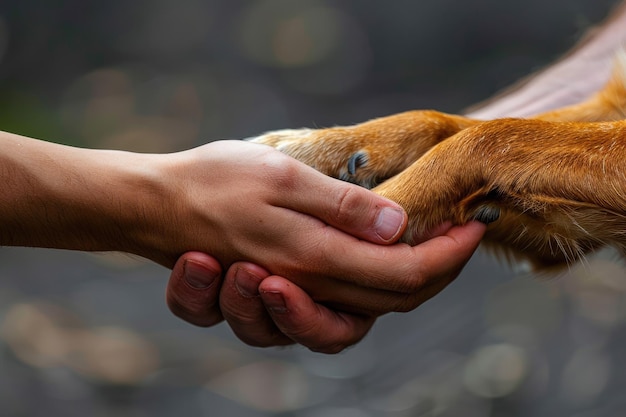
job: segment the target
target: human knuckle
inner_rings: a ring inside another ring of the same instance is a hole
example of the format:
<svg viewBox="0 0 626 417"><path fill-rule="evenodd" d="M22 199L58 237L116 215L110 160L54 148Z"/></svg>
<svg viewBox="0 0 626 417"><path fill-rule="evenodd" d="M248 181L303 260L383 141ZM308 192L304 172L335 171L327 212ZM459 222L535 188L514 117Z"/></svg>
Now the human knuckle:
<svg viewBox="0 0 626 417"><path fill-rule="evenodd" d="M419 291L423 288L424 284L423 274L416 270L411 270L402 274L396 278L395 283L395 291L401 294L407 294L405 295L413 294Z"/></svg>
<svg viewBox="0 0 626 417"><path fill-rule="evenodd" d="M311 242L308 246L308 251L302 254L301 265L304 265L307 269L315 271L319 274L324 274L328 273L329 265L332 265L333 261L333 255L337 255L332 253L331 254L325 239L318 239Z"/></svg>
<svg viewBox="0 0 626 417"><path fill-rule="evenodd" d="M358 190L353 187L345 187L340 190L337 199L336 209L334 214L335 220L339 223L347 223L354 218L355 212L360 211L361 205L361 195Z"/></svg>
<svg viewBox="0 0 626 417"><path fill-rule="evenodd" d="M328 242L331 237L327 231L324 225L318 233L308 236L308 240L299 246L290 248L285 252L288 256L291 267L289 276L293 276L305 274L310 275L314 275L320 278L327 275L333 264L337 253L331 253L330 246Z"/></svg>
<svg viewBox="0 0 626 417"><path fill-rule="evenodd" d="M274 185L280 190L291 189L295 188L297 184L298 173L298 169L296 161L278 152L267 155L263 163L263 167L264 171Z"/></svg>

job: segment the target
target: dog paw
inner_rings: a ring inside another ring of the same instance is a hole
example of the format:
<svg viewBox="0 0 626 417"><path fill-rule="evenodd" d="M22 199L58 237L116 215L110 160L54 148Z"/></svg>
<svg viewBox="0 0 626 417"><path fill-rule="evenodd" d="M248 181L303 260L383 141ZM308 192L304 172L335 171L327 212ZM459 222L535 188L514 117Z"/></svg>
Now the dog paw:
<svg viewBox="0 0 626 417"><path fill-rule="evenodd" d="M492 205L483 205L478 208L475 212L472 218L475 220L485 224L490 224L498 220L500 216L501 212L500 208L496 206Z"/></svg>
<svg viewBox="0 0 626 417"><path fill-rule="evenodd" d="M363 186L367 188L372 188L404 170L426 153L429 149L463 129L478 122L461 117L432 111L425 110L407 112L371 120L357 125L322 129L309 129L281 130L267 133L251 140L254 142L269 145L311 166L327 175Z"/></svg>
<svg viewBox="0 0 626 417"><path fill-rule="evenodd" d="M372 188L385 179L391 176L384 164L377 164L372 157L368 149L364 148L362 143L356 139L345 129L336 128L319 130L309 129L293 129L274 131L248 140L252 142L271 146L327 175L368 188Z"/></svg>

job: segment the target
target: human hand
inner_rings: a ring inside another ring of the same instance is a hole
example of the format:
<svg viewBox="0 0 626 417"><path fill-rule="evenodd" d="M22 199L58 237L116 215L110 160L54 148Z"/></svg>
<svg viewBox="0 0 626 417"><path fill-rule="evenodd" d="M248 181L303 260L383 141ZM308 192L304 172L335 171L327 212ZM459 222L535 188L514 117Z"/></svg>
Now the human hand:
<svg viewBox="0 0 626 417"><path fill-rule="evenodd" d="M217 324L224 316L235 333L244 341L255 346L283 345L296 342L318 351L335 352L355 343L365 335L378 315L391 311L408 311L438 292L456 276L477 245L485 227L476 224L439 232L448 233L416 250L406 245L379 246L394 241L403 229L406 221L403 211L396 217L391 239L384 240L376 231L377 217L383 206L398 211L398 206L364 189L329 178L271 149L240 142L221 142L224 171L230 171L214 181L223 181L225 202L241 198L232 194L232 189L248 190L249 207L224 203L226 213L220 220L231 217L232 234L225 225L221 241L234 246L244 243L253 247L241 258L251 262L244 263L221 262L229 268L222 285L220 261L195 251L180 258L173 271L167 294L168 304L175 314L192 323L205 326ZM273 214L250 224L249 206L261 213L269 205ZM257 161L264 169L250 167L239 154L235 161L230 161L234 150L250 152L245 161ZM264 230L268 236L250 244L249 230ZM244 174L247 183L240 185L232 183L240 180L236 173ZM208 190L219 190L220 184L201 184ZM262 246L267 242L286 242L276 247ZM268 165L264 161L268 156L277 160ZM285 221L291 221L292 227L285 227ZM346 195L353 199L346 205ZM359 240L346 233L358 236L365 240ZM212 152L203 156L210 157L216 154Z"/></svg>
<svg viewBox="0 0 626 417"><path fill-rule="evenodd" d="M322 262L363 239L378 244L388 244L397 240L406 224L406 214L397 204L354 185L331 179L309 167L269 147L240 141L220 141L179 153L162 156L156 172L161 181L159 205L151 204L146 210L146 217L152 220L150 235L137 245L137 253L168 267L173 266L180 254L191 249L212 253L225 266L239 260L246 260L273 266L283 272L297 272L303 269L303 265L317 264L318 273L328 268ZM342 268L349 272L349 261ZM378 245L369 245L371 250L377 250ZM152 210L158 211L158 215L153 215ZM338 230L348 231L350 236Z"/></svg>
<svg viewBox="0 0 626 417"><path fill-rule="evenodd" d="M362 276L384 277L397 275L395 269L388 266L380 245L394 242L406 226L406 216L398 205L357 186L334 180L270 148L245 142L220 142L172 155L153 155L125 152L76 148L4 133L0 137L3 145L0 157L6 169L4 173L5 192L0 201L0 212L3 222L0 238L1 245L49 247L90 251L122 251L137 254L169 267L185 252L194 249L219 255L215 265L227 267L238 261L248 261L298 282L319 301L327 301L348 311L369 315L368 299L358 296L360 289L378 285L363 281ZM335 286L339 289L338 294L327 294L325 289ZM400 248L397 258L405 251Z"/></svg>
<svg viewBox="0 0 626 417"><path fill-rule="evenodd" d="M299 343L315 351L326 353L336 353L360 341L373 325L376 315L351 314L316 303L300 288L285 278L270 275L265 269L249 263L236 263L228 270L223 285L219 263L208 255L196 252L189 252L180 257L172 272L167 291L167 302L174 314L193 324L207 326L219 323L225 317L236 335L243 341L254 346L275 346ZM433 279L425 279L422 285L417 284L412 303L415 307L437 294L455 278L477 245L485 229L484 225L474 222L468 225L438 230L442 235L420 245L425 257L431 252L439 258L450 256L449 272L442 275L434 268L428 267L423 271ZM390 297L387 291L368 291L358 287L354 294L355 298L365 297L374 305ZM332 298L333 287L329 285L325 290L328 298ZM372 306L371 310L380 310L381 306Z"/></svg>
<svg viewBox="0 0 626 417"><path fill-rule="evenodd" d="M233 264L223 279L220 264L211 256L198 252L190 252L183 255L174 267L167 287L167 303L174 314L188 322L201 326L211 326L223 321L225 315L234 333L247 344L258 347L281 346L297 343L305 346L314 351L326 353L336 353L361 340L373 325L376 317L339 312L316 303L302 290L287 280L270 275L264 268L245 262Z"/></svg>
<svg viewBox="0 0 626 417"><path fill-rule="evenodd" d="M374 321L373 317L332 312L323 306L314 304L300 289L294 286L285 293L285 299L291 304L296 304L299 309L289 308L290 314L280 316L277 322L289 337L282 334L271 321L258 294L259 278L266 278L270 273L261 267L251 264L241 263L231 267L227 276L227 282L235 282L231 289L247 287L257 295L243 295L238 291L229 291L230 296L224 296L225 312L235 331L243 340L255 345L274 345L298 342L317 350L337 349L327 345L339 343L343 347L354 343L366 333ZM310 195L311 202L305 207L315 216L329 223L338 225L345 230L375 243L389 243L398 237L406 221L403 211L396 205L358 187L330 179L302 165L296 163L292 170L304 170L305 181L293 190L293 197L285 196L286 203ZM221 265L216 259L196 252L184 255L173 270L168 291L168 304L175 314L195 324L208 326L222 321L222 314L218 304L218 297L221 281ZM294 245L309 247L311 234L300 230L295 226L292 239ZM324 340L315 340L317 328L303 331L302 326L312 319L327 334ZM391 208L391 219L383 222L378 217L383 207ZM255 320L255 334L250 336L250 326L246 326L243 317ZM255 145L240 143L242 149L268 149ZM278 154L285 167L296 161ZM348 221L341 220L342 203L346 205ZM276 277L267 284L280 285L285 282ZM326 192L318 192L311 194L318 187L328 187ZM260 227L256 225L246 225L248 229L255 231ZM267 217L267 224L271 227L276 220ZM227 197L232 195L233 187L227 186ZM268 198L281 191L272 188ZM271 298L276 293L268 290L266 298ZM309 317L299 314L302 307ZM253 178L259 175L255 172L247 175ZM238 178L235 172L227 178ZM269 176L268 181L272 184L275 179ZM266 185L260 185L256 190L262 190ZM251 208L263 208L252 203ZM241 217L246 219L250 216L243 213ZM206 188L215 191L215 186ZM331 197L336 190L336 199ZM259 161L263 158L250 157ZM274 241L270 236L267 241ZM349 201L344 195L353 200Z"/></svg>
<svg viewBox="0 0 626 417"><path fill-rule="evenodd" d="M406 295L425 277L420 268L429 273L426 262L407 245L384 246L396 241L406 225L406 215L396 204L360 187L333 179L269 147L243 142L219 142L171 155L154 155L115 151L76 148L4 133L0 136L3 146L0 155L6 168L5 193L0 202L0 213L4 221L0 236L0 245L49 247L89 251L122 251L136 254L172 268L180 255L191 250L214 254L224 269L239 261L250 262L278 276L286 277L306 291L317 302L344 312L370 317L390 311L411 309L416 302ZM235 313L226 317L236 329ZM231 311L227 304L222 304L223 312Z"/></svg>
<svg viewBox="0 0 626 417"><path fill-rule="evenodd" d="M155 222L143 255L170 267L184 251L195 250L212 254L225 267L242 260L264 267L273 274L286 277L304 289L317 301L357 314L376 314L414 309L414 302L401 295L420 284L415 282L428 278L424 272L429 266L441 276L450 273L446 252L443 260L439 246L429 251L407 245L380 245L394 241L406 226L406 214L396 204L357 186L330 178L270 147L237 141L223 141L167 156L159 175L166 183L163 187L163 203L159 208L168 219ZM388 291L385 302L374 304L366 297L354 297L354 291L359 288ZM325 290L329 284L335 289L331 299ZM150 219L159 217L148 213Z"/></svg>

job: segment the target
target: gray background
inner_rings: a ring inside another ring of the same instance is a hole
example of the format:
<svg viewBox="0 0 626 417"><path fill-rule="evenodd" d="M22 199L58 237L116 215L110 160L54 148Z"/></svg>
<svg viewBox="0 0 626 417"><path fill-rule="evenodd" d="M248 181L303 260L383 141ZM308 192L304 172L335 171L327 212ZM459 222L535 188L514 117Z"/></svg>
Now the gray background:
<svg viewBox="0 0 626 417"><path fill-rule="evenodd" d="M343 417L398 416L622 416L626 407L623 389L626 379L626 287L625 270L606 252L568 270L562 278L544 281L479 252L454 285L412 313L384 316L361 344L337 356L324 356L301 348L257 349L245 346L223 325L208 329L195 328L174 318L164 304L166 269L128 257L21 248L0 248L0 416L169 416L173 415ZM573 44L586 29L606 16L614 2L594 0L525 1L302 1L276 0L86 1L4 0L0 6L0 129L73 145L157 152L186 149L215 139L248 137L270 129L355 123L373 117L421 107L457 113L553 60Z"/></svg>

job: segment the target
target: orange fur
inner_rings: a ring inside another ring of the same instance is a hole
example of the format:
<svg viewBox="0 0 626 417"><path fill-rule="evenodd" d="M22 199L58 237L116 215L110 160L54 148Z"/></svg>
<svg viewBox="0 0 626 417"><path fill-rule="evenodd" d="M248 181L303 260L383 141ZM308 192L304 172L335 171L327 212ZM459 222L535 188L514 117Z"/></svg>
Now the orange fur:
<svg viewBox="0 0 626 417"><path fill-rule="evenodd" d="M538 268L547 268L566 264L601 246L614 245L626 254L626 170L622 161L626 158L626 108L626 53L618 56L612 77L603 89L581 103L541 114L532 119L503 119L485 122L429 110L408 112L377 119L354 126L315 130L288 130L268 133L254 140L273 146L329 175L369 187L379 184L374 191L399 203L406 209L410 220L403 240L411 244L427 234L430 230L445 221L461 224L475 218L492 221L499 213L499 219L490 224L486 237L486 243L517 259L528 259Z"/></svg>
<svg viewBox="0 0 626 417"><path fill-rule="evenodd" d="M626 158L626 121L599 123L549 122L537 120L501 119L470 127L436 146L410 167L374 190L379 193L398 202L407 210L410 219L409 234L404 237L409 242L446 220L459 224L467 222L486 209L500 210L500 218L489 226L486 240L517 258L527 258L537 267L548 267L576 260L589 251L608 244L616 246L626 253L626 170L621 162Z"/></svg>
<svg viewBox="0 0 626 417"><path fill-rule="evenodd" d="M314 130L310 129L282 130L270 132L252 141L276 147L276 148L330 176L362 185L370 188L400 172L418 159L428 150L443 140L464 129L480 122L462 116L452 115L430 110L416 110L371 120L357 125ZM350 174L347 162L356 154L366 155L367 160L359 167L358 172Z"/></svg>

